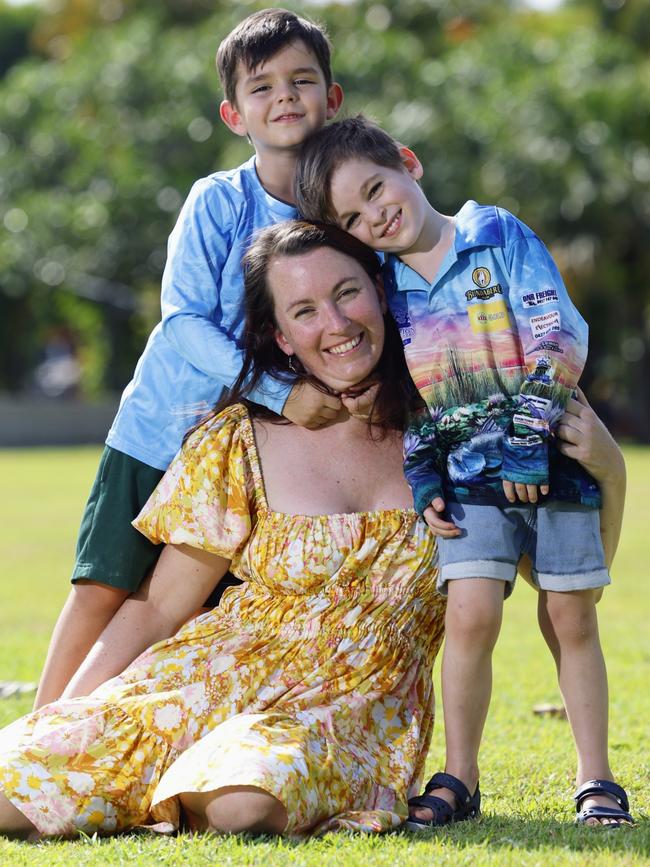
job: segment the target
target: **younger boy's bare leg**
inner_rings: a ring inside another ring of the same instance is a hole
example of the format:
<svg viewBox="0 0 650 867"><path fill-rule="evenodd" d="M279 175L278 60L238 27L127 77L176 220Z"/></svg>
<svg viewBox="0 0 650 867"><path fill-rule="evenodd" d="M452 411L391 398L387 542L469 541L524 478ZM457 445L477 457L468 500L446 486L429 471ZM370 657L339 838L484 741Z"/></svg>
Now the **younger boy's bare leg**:
<svg viewBox="0 0 650 867"><path fill-rule="evenodd" d="M596 608L597 590L584 590L567 592L539 591L538 618L541 630L556 662L559 684L576 745L578 762L577 785L592 779L614 780L608 758L608 687L606 670L599 637ZM595 806L612 806L611 798L596 796L584 801L583 808ZM588 824L599 824L598 818L588 819ZM614 821L603 819L606 824Z"/></svg>
<svg viewBox="0 0 650 867"><path fill-rule="evenodd" d="M504 581L482 578L452 580L448 582L448 598L445 625L445 640L442 665L442 691L446 747L446 759L445 772L461 779L471 794L475 791L479 778L478 753L491 696L492 678L492 654L501 626L504 595ZM435 789L435 796L440 797L456 807L456 797L449 789ZM412 814L423 820L430 820L433 816L428 808L417 807L412 809Z"/></svg>
<svg viewBox="0 0 650 867"><path fill-rule="evenodd" d="M74 584L54 628L34 705L35 709L59 698L70 680L103 630L129 594L126 590L88 581L80 581Z"/></svg>

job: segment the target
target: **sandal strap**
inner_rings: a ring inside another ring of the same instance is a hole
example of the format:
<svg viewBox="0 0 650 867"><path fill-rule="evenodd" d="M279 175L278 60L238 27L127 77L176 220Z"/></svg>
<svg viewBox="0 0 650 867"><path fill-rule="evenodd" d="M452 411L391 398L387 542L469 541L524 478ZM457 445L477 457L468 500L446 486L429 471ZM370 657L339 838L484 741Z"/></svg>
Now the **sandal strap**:
<svg viewBox="0 0 650 867"><path fill-rule="evenodd" d="M427 794L414 797L408 800L409 807L422 807L430 809L434 815L432 820L424 820L417 817L410 817L410 821L425 825L433 825L446 824L452 820L454 813L453 807L446 801L442 798Z"/></svg>
<svg viewBox="0 0 650 867"><path fill-rule="evenodd" d="M589 818L606 819L612 819L616 820L620 823L624 821L634 824L634 820L629 812L614 808L595 806L597 807L588 808L579 812L575 821L581 824L586 822Z"/></svg>
<svg viewBox="0 0 650 867"><path fill-rule="evenodd" d="M458 804L458 809L466 809L472 800L472 796L463 782L454 776L446 773L439 772L433 775L424 788L427 795L430 791L440 788L446 788L453 792L456 797Z"/></svg>
<svg viewBox="0 0 650 867"><path fill-rule="evenodd" d="M626 814L629 810L629 804L626 791L619 785L612 781L606 780L595 779L586 782L579 786L573 797L576 803L576 811L579 812L583 801L587 798L592 796L605 795L614 799ZM601 809L608 809L604 807Z"/></svg>

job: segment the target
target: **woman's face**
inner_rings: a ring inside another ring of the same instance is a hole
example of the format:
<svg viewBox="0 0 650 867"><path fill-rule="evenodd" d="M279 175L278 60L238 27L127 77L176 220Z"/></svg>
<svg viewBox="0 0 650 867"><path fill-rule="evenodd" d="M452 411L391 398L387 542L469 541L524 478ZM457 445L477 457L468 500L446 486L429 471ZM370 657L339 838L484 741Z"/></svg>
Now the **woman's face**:
<svg viewBox="0 0 650 867"><path fill-rule="evenodd" d="M374 369L379 361L384 346L384 327L383 314L386 308L382 292L356 260L329 247L320 247L300 255L275 257L270 263L267 280L272 294L277 325L276 340L281 349L288 355L296 355L306 370L337 392L342 392L365 379Z"/></svg>

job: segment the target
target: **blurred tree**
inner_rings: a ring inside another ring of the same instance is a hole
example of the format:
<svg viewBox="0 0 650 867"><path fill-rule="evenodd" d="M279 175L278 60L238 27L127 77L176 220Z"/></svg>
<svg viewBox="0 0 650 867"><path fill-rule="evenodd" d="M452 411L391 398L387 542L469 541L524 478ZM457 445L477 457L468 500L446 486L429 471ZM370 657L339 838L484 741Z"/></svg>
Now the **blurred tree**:
<svg viewBox="0 0 650 867"><path fill-rule="evenodd" d="M458 15L450 14L450 4L403 4L396 8L368 2L337 10L334 38L338 75L347 84L347 112L364 111L417 151L425 167L423 185L432 202L450 214L468 197L504 205L530 224L552 248L577 303L591 327L590 358L583 382L598 404L612 403L623 430L650 440L650 395L645 376L650 340L650 288L645 277L650 266L650 248L647 242L650 219L650 65L647 53L618 18L602 20L599 3L585 1L551 14L527 12L496 16L496 5L480 3ZM619 10L631 14L635 3Z"/></svg>
<svg viewBox="0 0 650 867"><path fill-rule="evenodd" d="M505 205L527 221L548 242L591 329L590 361L585 380L591 394L628 412L630 430L650 439L650 398L644 375L650 332L650 291L646 277L650 266L650 63L647 50L648 22L644 0L572 0L554 13L540 14L494 0L405 0L395 4L358 0L312 10L330 26L336 75L346 90L346 112L364 111L416 150L425 167L424 187L436 206L453 213L466 198ZM8 315L0 325L0 387L17 388L34 362L42 334L51 323L70 324L83 351L85 390L121 387L128 379L148 331L158 317L158 294L167 234L192 180L213 170L238 165L251 151L246 142L230 135L218 119L219 92L212 58L221 37L260 3L181 1L61 0L56 26L42 24L40 48L53 59L26 61L13 67L0 87L0 158L2 162L0 217L8 230L0 245L0 288ZM304 13L305 5L288 3Z"/></svg>
<svg viewBox="0 0 650 867"><path fill-rule="evenodd" d="M30 37L39 15L39 9L34 5L28 5L16 7L0 0L0 76L1 78L12 65L29 54L30 50Z"/></svg>

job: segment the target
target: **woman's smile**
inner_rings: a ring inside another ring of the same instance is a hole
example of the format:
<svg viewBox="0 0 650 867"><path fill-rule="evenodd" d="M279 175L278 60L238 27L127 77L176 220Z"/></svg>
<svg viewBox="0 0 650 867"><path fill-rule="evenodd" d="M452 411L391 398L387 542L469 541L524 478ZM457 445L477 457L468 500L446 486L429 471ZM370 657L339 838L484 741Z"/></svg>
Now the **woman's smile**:
<svg viewBox="0 0 650 867"><path fill-rule="evenodd" d="M360 334L342 344L328 348L326 351L338 355L345 355L357 348L363 339L363 334Z"/></svg>
<svg viewBox="0 0 650 867"><path fill-rule="evenodd" d="M277 256L271 263L268 272L268 284L273 298L277 325L276 340L284 353L296 356L307 370L334 391L342 392L367 378L378 364L383 349L385 305L381 291L357 261L327 246L296 255Z"/></svg>

